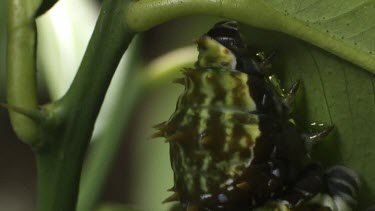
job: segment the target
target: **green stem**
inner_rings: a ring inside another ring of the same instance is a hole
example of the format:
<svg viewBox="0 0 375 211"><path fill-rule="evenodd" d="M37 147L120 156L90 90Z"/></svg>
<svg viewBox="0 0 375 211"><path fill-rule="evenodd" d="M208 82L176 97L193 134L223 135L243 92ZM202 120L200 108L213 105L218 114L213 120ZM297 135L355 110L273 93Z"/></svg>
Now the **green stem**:
<svg viewBox="0 0 375 211"><path fill-rule="evenodd" d="M142 31L147 30L156 25L172 19L176 17L197 14L211 15L240 21L247 24L255 27L273 30L283 32L306 41L341 57L368 70L375 74L375 56L358 47L353 43L345 43L340 39L332 35L328 35L324 29L324 31L292 15L288 15L278 10L266 1L260 0L221 0L217 1L207 0L143 0L141 1L134 1L130 6L125 18L131 28L136 31Z"/></svg>
<svg viewBox="0 0 375 211"><path fill-rule="evenodd" d="M126 91L126 100L123 99L116 107L113 111L116 117L111 118L111 122L107 127L111 129L106 129L107 133L99 135L98 140L93 144L93 148L89 155L87 164L82 175L82 182L80 188L80 192L77 207L77 211L93 210L97 207L99 199L108 176L112 168L122 143L122 137L124 128L129 128L130 119L135 107L139 101L141 95L139 94L140 90L139 83L134 84L128 84L127 88L131 88Z"/></svg>
<svg viewBox="0 0 375 211"><path fill-rule="evenodd" d="M132 39L134 35L122 20L124 10L128 5L130 1L120 0L106 0L103 4L100 15L80 67L74 80L66 95L59 101L51 105L57 107L61 112L59 113L62 124L55 133L53 133L48 137L54 137L53 143L37 153L38 179L38 211L63 211L75 209L81 171L83 161L86 150L91 137L95 121L112 77L121 58Z"/></svg>
<svg viewBox="0 0 375 211"><path fill-rule="evenodd" d="M123 139L122 138L124 128L128 128L133 111L138 102L142 92L140 86L141 82L139 76L140 72L138 70L140 41L138 37L127 51L126 56L127 65L119 70L125 70L129 71L121 77L121 85L117 88L119 91L115 97L108 122L102 132L95 139L85 163L83 170L77 207L77 211L93 210L97 207L97 203L106 181L106 179L111 170L116 158Z"/></svg>
<svg viewBox="0 0 375 211"><path fill-rule="evenodd" d="M35 12L38 6L35 0L10 0L8 3L8 31L7 62L7 67L8 71L7 76L7 101L9 105L28 110L37 110L36 81L36 27L34 17ZM38 125L27 117L14 111L9 110L11 122L14 130L19 139L33 146L38 146L40 143Z"/></svg>

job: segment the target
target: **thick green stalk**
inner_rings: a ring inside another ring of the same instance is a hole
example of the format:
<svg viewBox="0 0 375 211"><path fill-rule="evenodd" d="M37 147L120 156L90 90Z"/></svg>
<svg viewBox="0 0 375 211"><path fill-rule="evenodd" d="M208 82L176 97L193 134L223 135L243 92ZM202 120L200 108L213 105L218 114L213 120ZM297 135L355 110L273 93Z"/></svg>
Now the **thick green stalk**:
<svg viewBox="0 0 375 211"><path fill-rule="evenodd" d="M107 133L100 134L96 143L93 144L93 148L90 153L82 177L82 182L81 184L77 207L77 211L94 210L98 205L99 200L107 178L112 168L118 154L118 152L122 144L122 137L124 128L128 128L130 120L141 95L139 94L140 90L139 83L132 82L127 84L124 96L126 96L126 100L122 99L113 111L113 118L111 118L111 122L106 128Z"/></svg>
<svg viewBox="0 0 375 211"><path fill-rule="evenodd" d="M375 56L372 54L356 46L355 42L344 43L339 35L334 36L327 33L328 29L324 30L307 22L302 20L297 17L276 9L274 5L269 1L259 0L219 0L215 1L209 0L143 0L141 1L135 1L128 7L129 9L126 14L125 19L130 27L136 31L142 31L147 30L156 25L177 17L198 14L210 15L237 20L252 26L286 33L320 47L368 70L372 73L375 73Z"/></svg>
<svg viewBox="0 0 375 211"><path fill-rule="evenodd" d="M139 62L140 38L134 40L132 44L127 51L125 57L126 63L125 67L122 67L119 71L127 70L127 74L116 75L119 76L124 76L120 78L121 81L119 86L114 90L116 94L113 103L110 116L103 130L95 139L85 163L83 170L77 206L77 211L93 210L97 207L99 199L106 181L106 179L112 168L122 143L122 139L124 128L128 128L130 120L141 95L141 81L139 77L140 72L138 70Z"/></svg>
<svg viewBox="0 0 375 211"><path fill-rule="evenodd" d="M7 102L9 105L29 110L37 110L36 82L36 27L34 17L35 12L38 7L37 1L31 0L10 0L8 3L8 20L7 63ZM14 111L10 110L9 112L12 125L15 132L19 139L34 146L38 146L40 142L39 132L37 124L27 117Z"/></svg>
<svg viewBox="0 0 375 211"><path fill-rule="evenodd" d="M95 121L112 77L119 62L122 56L134 35L123 21L123 13L129 2L124 0L105 0L99 18L85 54L76 76L70 88L65 96L59 101L53 104L59 111L59 118L62 123L58 130L50 132L49 139L55 138L48 146L37 152L38 180L38 211L66 211L75 209L81 171L83 160L93 129Z"/></svg>

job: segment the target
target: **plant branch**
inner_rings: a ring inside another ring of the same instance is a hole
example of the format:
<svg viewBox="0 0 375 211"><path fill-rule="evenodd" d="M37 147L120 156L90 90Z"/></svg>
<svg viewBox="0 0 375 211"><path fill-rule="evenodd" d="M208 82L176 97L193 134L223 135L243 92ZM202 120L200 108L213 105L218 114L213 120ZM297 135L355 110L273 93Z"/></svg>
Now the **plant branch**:
<svg viewBox="0 0 375 211"><path fill-rule="evenodd" d="M8 3L8 26L7 67L8 71L7 76L7 101L10 106L18 107L27 110L37 110L36 77L36 27L34 17L36 11L39 5L39 1L29 0L10 0ZM13 110L9 110L10 117L13 128L19 139L35 147L40 146L40 137L38 125L32 120L24 115Z"/></svg>
<svg viewBox="0 0 375 211"><path fill-rule="evenodd" d="M112 90L116 93L112 103L110 116L102 132L95 138L94 143L91 144L91 149L85 162L82 175L77 207L77 211L95 210L98 204L98 200L105 184L107 176L109 175L116 158L123 139L121 139L123 134L124 128L128 128L132 114L136 105L139 101L141 89L141 79L139 77L139 66L141 39L139 37L132 42L125 55L125 67L121 67L119 71L127 70L127 74L117 75L118 76L123 76L119 79L120 85L116 86L116 90Z"/></svg>
<svg viewBox="0 0 375 211"><path fill-rule="evenodd" d="M103 4L99 18L77 74L70 88L65 96L60 100L49 106L59 111L57 119L61 120L62 124L56 131L51 131L46 138L53 140L48 147L37 152L38 180L38 211L59 211L74 210L76 205L77 196L82 165L84 157L93 129L95 121L112 77L121 58L135 34L124 23L122 18L124 10L128 5L130 1L120 0L106 0Z"/></svg>
<svg viewBox="0 0 375 211"><path fill-rule="evenodd" d="M170 20L176 17L197 14L211 15L240 21L249 25L256 27L283 32L298 38L304 40L362 67L375 74L375 55L362 49L353 42L343 42L341 38L327 34L326 30L322 30L313 25L294 16L280 11L275 8L269 3L259 0L218 0L214 1L210 0L143 0L141 1L135 1L129 6L125 19L130 27L136 31L143 31L163 22Z"/></svg>

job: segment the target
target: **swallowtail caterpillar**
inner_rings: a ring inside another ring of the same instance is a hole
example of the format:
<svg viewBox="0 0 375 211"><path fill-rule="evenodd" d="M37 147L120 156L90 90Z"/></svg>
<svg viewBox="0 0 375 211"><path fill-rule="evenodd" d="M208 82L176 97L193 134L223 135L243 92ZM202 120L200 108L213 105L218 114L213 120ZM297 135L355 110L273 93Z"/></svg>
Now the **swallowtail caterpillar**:
<svg viewBox="0 0 375 211"><path fill-rule="evenodd" d="M331 127L315 134L305 134L299 132L290 117L292 106L299 84L295 83L288 92L282 93L271 80L267 71L272 55L266 58L259 53L252 53L242 40L236 22L226 21L219 23L197 40L199 55L194 69L183 69L184 77L175 81L184 85L185 89L178 100L176 110L169 120L156 126L158 130L154 137L163 136L170 144L171 165L174 172L174 187L170 190L175 193L163 202L180 201L184 210L203 210L207 211L222 210L273 210L314 210L349 211L355 206L359 183L358 176L350 169L338 166L325 170L318 164L312 161L309 155L312 145L331 131Z"/></svg>

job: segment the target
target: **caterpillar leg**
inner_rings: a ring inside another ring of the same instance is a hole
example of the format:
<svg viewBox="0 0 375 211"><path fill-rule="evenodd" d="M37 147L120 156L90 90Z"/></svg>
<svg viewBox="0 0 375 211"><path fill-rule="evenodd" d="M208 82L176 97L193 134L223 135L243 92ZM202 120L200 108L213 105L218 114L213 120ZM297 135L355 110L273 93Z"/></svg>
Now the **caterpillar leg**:
<svg viewBox="0 0 375 211"><path fill-rule="evenodd" d="M264 206L254 209L257 211L353 211L357 203L356 198L359 190L360 182L357 174L351 169L341 166L335 166L323 172L321 166L313 164L301 174L301 179L293 186L291 190L287 192L285 196L277 200L268 201Z"/></svg>
<svg viewBox="0 0 375 211"><path fill-rule="evenodd" d="M287 93L284 99L283 100L284 105L286 106L290 113L292 111L294 106L293 105L298 91L301 83L300 79L293 84Z"/></svg>
<svg viewBox="0 0 375 211"><path fill-rule="evenodd" d="M283 201L287 201L290 207L295 207L304 202L312 198L318 193L322 191L323 187L323 182L324 173L323 169L320 165L316 164L309 164L299 175L297 181L291 188L292 189L288 190L284 196L280 198Z"/></svg>
<svg viewBox="0 0 375 211"><path fill-rule="evenodd" d="M360 184L359 176L352 170L346 167L342 166L335 166L325 171L325 176L327 183L327 187L328 189L327 194L332 198L333 204L330 206L333 211L349 211L353 209L357 204L356 198L358 194L359 190Z"/></svg>
<svg viewBox="0 0 375 211"><path fill-rule="evenodd" d="M330 211L350 211L354 210L357 203L356 199L358 192L360 183L357 174L352 170L342 166L334 166L326 171L324 175L325 179L326 187L323 192L317 194L311 199L305 203L299 205L291 209L291 211L321 211L325 210Z"/></svg>
<svg viewBox="0 0 375 211"><path fill-rule="evenodd" d="M265 58L262 58L263 56L256 55L259 56L262 60L262 62L260 64L260 68L263 69L267 69L271 64L272 59L274 58L277 52L276 50L274 51L270 54L270 55Z"/></svg>
<svg viewBox="0 0 375 211"><path fill-rule="evenodd" d="M297 211L297 207L303 204L311 199L323 189L323 182L324 172L321 166L317 164L311 164L306 167L299 175L295 184L280 197L278 199L269 201L265 205L261 207L256 209L256 211ZM314 209L307 209L305 206L304 209L299 210L312 211L319 211Z"/></svg>
<svg viewBox="0 0 375 211"><path fill-rule="evenodd" d="M312 147L317 143L323 139L328 136L333 129L335 127L331 126L330 126L321 131L315 133L305 134L302 135L304 140L305 140L306 149L309 151L311 151Z"/></svg>
<svg viewBox="0 0 375 211"><path fill-rule="evenodd" d="M299 205L292 209L292 211L312 210L317 211L323 210L334 211L352 211L355 207L357 203L356 198L359 190L360 182L357 174L352 170L348 168L341 166L335 166L325 171L324 176L324 185L325 187L322 192L317 194L307 202Z"/></svg>
<svg viewBox="0 0 375 211"><path fill-rule="evenodd" d="M319 205L314 205L310 204L308 205L304 205L292 208L289 208L288 203L284 201L271 201L264 206L256 209L253 211L332 211L331 209L327 207L323 207Z"/></svg>
<svg viewBox="0 0 375 211"><path fill-rule="evenodd" d="M305 172L301 174L302 178L301 180L297 182L290 192L290 193L281 199L286 201L293 207L301 207L317 205L330 208L333 211L349 211L356 206L356 198L359 190L360 182L357 174L351 169L341 166L334 166L323 172L321 167L316 164L312 164Z"/></svg>

